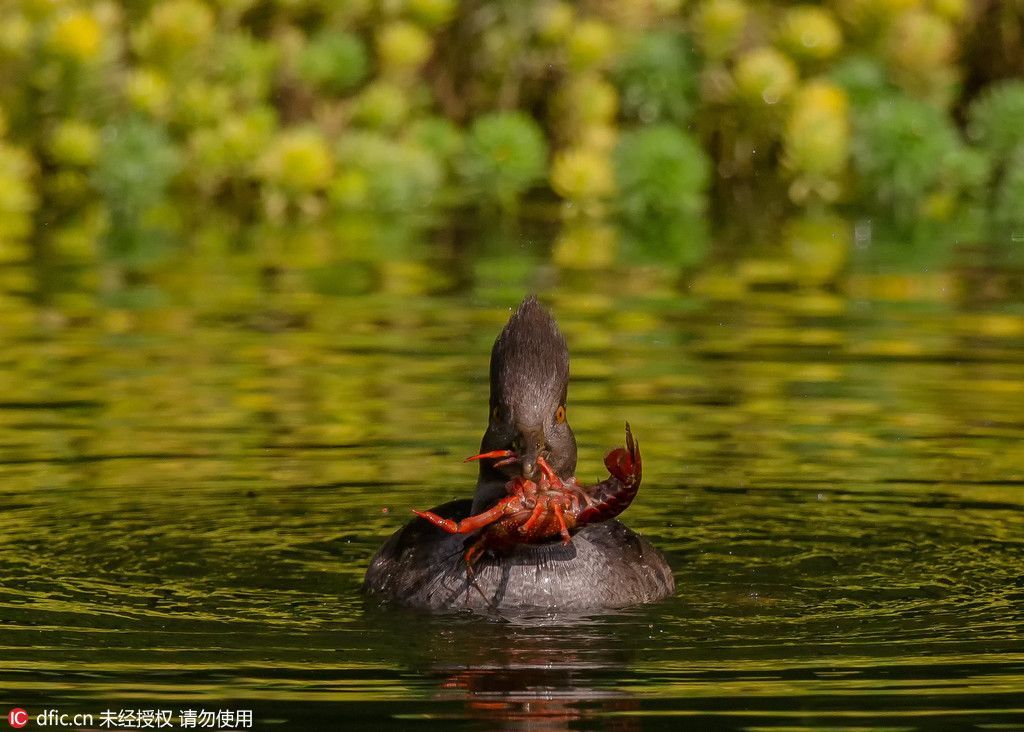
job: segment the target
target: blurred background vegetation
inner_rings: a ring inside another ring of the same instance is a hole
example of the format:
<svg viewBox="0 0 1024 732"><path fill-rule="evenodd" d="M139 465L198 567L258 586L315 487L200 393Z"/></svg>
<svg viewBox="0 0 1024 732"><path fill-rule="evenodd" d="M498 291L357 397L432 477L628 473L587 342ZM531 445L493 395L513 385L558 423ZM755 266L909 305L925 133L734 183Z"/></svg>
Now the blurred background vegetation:
<svg viewBox="0 0 1024 732"><path fill-rule="evenodd" d="M226 273L225 282L302 270L316 291L355 294L381 278L402 281L402 287L449 287L455 274L414 264L471 250L534 266L539 259L571 272L647 262L694 275L697 286L720 290L778 281L821 286L851 267L923 269L947 263L958 250L1016 262L1024 249L1024 2L1017 0L830 0L814 3L743 0L465 0L4 0L0 5L0 261L34 263L49 291L71 275L110 295L169 271L186 279L211 268Z"/></svg>

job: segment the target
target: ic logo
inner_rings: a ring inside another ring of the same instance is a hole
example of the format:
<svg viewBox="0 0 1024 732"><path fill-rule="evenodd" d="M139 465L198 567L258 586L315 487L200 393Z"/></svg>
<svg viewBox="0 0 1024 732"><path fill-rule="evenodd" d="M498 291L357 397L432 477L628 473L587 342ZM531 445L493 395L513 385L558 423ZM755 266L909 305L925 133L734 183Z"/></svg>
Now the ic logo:
<svg viewBox="0 0 1024 732"><path fill-rule="evenodd" d="M28 724L29 717L28 713L23 708L12 708L7 715L9 724L12 728L19 729L24 727Z"/></svg>

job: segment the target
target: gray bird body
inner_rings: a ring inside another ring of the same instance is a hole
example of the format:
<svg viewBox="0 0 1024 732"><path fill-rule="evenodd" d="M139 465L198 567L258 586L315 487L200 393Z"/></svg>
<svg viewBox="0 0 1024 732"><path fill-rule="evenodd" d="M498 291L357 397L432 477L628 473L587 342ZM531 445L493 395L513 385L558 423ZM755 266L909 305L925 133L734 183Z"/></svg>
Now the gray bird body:
<svg viewBox="0 0 1024 732"><path fill-rule="evenodd" d="M391 603L434 611L502 611L557 610L571 612L618 608L659 600L675 592L674 576L663 556L649 542L615 519L583 527L566 545L559 538L542 544L522 544L499 554L487 553L476 561L471 582L462 553L477 537L446 533L423 519L414 519L388 539L370 562L363 591ZM482 460L474 499L453 501L430 510L456 522L487 508L506 495L505 484L516 475L537 478L536 458L542 455L562 479L572 478L576 465L576 441L565 415L568 380L568 350L551 316L531 296L522 303L496 340L491 357L490 419L481 443L481 452L512 448L519 456L518 462L498 468Z"/></svg>

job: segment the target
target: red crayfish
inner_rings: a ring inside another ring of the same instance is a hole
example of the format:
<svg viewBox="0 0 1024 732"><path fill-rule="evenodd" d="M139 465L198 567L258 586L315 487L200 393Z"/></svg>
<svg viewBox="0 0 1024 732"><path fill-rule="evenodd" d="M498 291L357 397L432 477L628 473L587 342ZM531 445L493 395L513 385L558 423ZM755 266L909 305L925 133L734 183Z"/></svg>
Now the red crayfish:
<svg viewBox="0 0 1024 732"><path fill-rule="evenodd" d="M630 505L639 488L642 475L639 446L626 423L626 446L613 449L605 458L604 463L610 474L607 479L592 486L578 486L575 477L562 481L542 456L536 459L541 475L538 483L520 476L508 482L505 487L508 494L491 508L457 522L428 511L414 511L417 515L449 533L469 534L479 530L481 535L463 554L470 572L477 557L488 549L508 549L522 543L539 543L561 534L564 543L569 543L572 535L587 524L600 522L616 517ZM498 450L470 457L466 460L499 459L497 466L518 461L518 456L513 450Z"/></svg>

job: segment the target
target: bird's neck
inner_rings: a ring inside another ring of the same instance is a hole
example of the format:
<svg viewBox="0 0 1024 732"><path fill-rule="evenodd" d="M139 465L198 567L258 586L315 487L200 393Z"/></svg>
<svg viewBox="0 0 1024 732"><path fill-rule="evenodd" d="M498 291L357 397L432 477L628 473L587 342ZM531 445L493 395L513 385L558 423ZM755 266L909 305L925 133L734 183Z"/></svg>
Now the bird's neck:
<svg viewBox="0 0 1024 732"><path fill-rule="evenodd" d="M497 471L491 470L481 470L473 498L472 514L478 513L491 507L499 500L508 494L505 488L508 478Z"/></svg>

